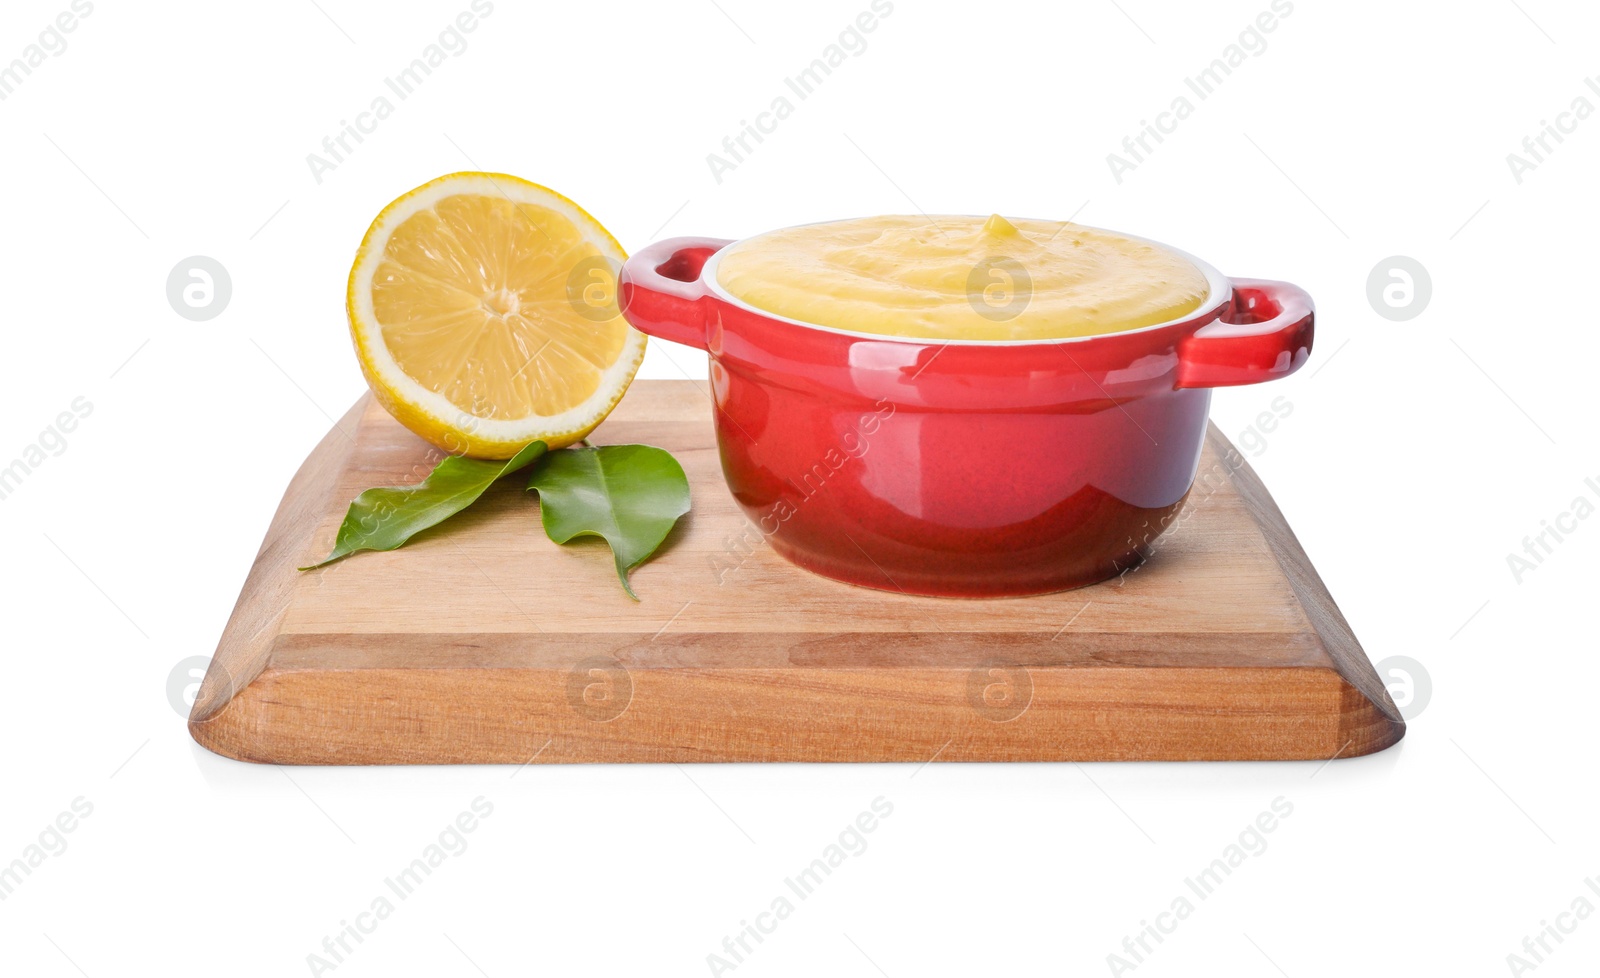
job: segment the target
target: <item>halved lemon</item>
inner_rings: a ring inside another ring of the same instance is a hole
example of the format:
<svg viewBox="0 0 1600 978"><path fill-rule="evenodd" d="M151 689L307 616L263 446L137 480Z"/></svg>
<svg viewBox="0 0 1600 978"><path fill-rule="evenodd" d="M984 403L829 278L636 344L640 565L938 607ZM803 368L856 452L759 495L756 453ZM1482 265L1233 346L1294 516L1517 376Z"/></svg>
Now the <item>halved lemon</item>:
<svg viewBox="0 0 1600 978"><path fill-rule="evenodd" d="M580 206L548 188L505 174L465 172L442 176L399 197L378 214L363 239L348 279L347 311L360 365L377 399L401 424L446 451L484 458L508 458L536 439L555 449L582 439L613 409L634 376L645 352L645 337L624 321L617 306L616 274L626 254L614 238Z"/></svg>

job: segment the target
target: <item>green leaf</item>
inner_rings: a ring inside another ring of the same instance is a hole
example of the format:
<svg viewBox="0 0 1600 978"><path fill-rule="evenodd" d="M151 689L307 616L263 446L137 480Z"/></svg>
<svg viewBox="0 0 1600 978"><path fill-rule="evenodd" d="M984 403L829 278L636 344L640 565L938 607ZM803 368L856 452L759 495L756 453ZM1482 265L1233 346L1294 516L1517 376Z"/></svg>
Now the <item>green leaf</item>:
<svg viewBox="0 0 1600 978"><path fill-rule="evenodd" d="M421 484L415 486L376 488L365 490L353 501L339 530L333 551L322 561L299 570L308 570L320 567L361 550L389 551L400 547L416 533L440 523L473 503L500 477L523 468L547 451L545 442L535 440L507 461L482 460L451 456L441 461Z"/></svg>
<svg viewBox="0 0 1600 978"><path fill-rule="evenodd" d="M651 556L678 520L690 507L690 491L684 471L676 460L662 449L639 444L565 450L548 454L535 469L526 488L539 491L542 525L552 541L563 544L580 535L602 536L612 550L619 579L630 597L638 600L629 583L627 572Z"/></svg>

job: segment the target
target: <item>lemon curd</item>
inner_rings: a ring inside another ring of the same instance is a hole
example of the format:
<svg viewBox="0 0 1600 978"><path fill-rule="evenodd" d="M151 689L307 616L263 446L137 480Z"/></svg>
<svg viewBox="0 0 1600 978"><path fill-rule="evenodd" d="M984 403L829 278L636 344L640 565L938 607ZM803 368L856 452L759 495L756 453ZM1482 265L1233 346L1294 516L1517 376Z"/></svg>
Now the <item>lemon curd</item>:
<svg viewBox="0 0 1600 978"><path fill-rule="evenodd" d="M957 340L1023 340L1079 337L1134 329L1180 318L1200 308L1208 293L1207 277L1186 258L1162 246L1067 222L960 216L917 216L872 217L797 227L764 234L729 247L719 258L717 281L730 295L760 310L816 325L871 334Z"/></svg>

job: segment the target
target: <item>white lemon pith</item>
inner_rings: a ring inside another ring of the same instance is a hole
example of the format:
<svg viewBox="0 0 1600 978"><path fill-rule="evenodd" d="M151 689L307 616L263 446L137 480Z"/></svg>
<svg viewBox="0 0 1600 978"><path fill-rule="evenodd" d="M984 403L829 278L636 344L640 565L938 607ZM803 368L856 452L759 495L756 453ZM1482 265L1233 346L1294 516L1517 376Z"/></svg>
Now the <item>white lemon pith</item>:
<svg viewBox="0 0 1600 978"><path fill-rule="evenodd" d="M406 427L446 451L484 458L509 458L529 442L542 439L552 450L578 441L599 424L621 398L643 358L646 337L626 324L617 307L615 272L627 255L611 235L576 204L551 190L516 177L486 173L456 173L426 183L390 203L373 222L360 247L349 277L347 305L352 335L363 372L379 402Z"/></svg>

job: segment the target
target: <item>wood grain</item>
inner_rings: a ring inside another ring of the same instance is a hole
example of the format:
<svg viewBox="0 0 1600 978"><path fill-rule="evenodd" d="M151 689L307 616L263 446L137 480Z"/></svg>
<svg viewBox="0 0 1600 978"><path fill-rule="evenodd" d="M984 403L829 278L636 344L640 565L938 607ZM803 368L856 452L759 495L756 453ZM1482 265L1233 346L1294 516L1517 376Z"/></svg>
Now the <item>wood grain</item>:
<svg viewBox="0 0 1600 978"><path fill-rule="evenodd" d="M392 553L363 553L313 572L295 570L327 553L349 500L369 486L418 482L438 456L368 399L359 402L308 458L285 495L222 638L189 720L194 739L215 752L244 760L304 764L595 762L1216 759L1326 759L1380 751L1404 735L1400 715L1273 501L1243 458L1213 428L1185 512L1142 564L1118 581L1054 595L1007 599L934 599L853 587L808 574L779 558L740 513L721 480L706 394L693 382L640 381L591 440L597 443L649 443L673 451L692 480L694 507L656 558L634 572L635 603L617 586L608 552L598 540L560 547L543 537L535 504L512 480L495 487L472 509Z"/></svg>

